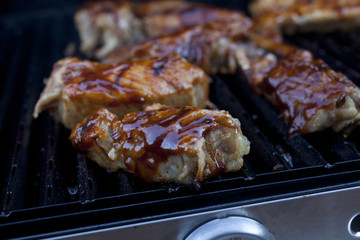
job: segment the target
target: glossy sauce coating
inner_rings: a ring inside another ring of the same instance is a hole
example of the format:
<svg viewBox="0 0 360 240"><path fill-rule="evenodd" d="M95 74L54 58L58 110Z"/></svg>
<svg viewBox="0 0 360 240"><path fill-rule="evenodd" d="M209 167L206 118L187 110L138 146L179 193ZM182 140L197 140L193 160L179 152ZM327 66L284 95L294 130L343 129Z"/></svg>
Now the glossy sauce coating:
<svg viewBox="0 0 360 240"><path fill-rule="evenodd" d="M141 18L145 16L157 15L159 14L172 12L190 8L190 7L194 4L189 2L185 1L163 0L165 1L148 1L137 3L134 9L137 16Z"/></svg>
<svg viewBox="0 0 360 240"><path fill-rule="evenodd" d="M309 51L299 51L281 60L273 69L268 72L267 76L261 86L265 94L274 101L277 108L286 113L285 115L286 119L291 126L290 133L298 132L307 134L306 125L321 109L328 110L341 107L345 102L345 95L349 87L354 87L353 83L344 75L333 71L329 66L319 59L315 60Z"/></svg>
<svg viewBox="0 0 360 240"><path fill-rule="evenodd" d="M128 170L148 182L152 182L158 167L162 162L167 161L169 156L185 154L189 156L195 156L196 152L195 145L199 139L205 136L210 130L220 126L222 127L233 128L238 132L240 131L239 127L230 116L224 111L215 111L199 109L194 107L186 107L178 108L165 106L161 106L157 109L150 109L140 112L134 112L126 115L121 122L114 115L94 114L89 117L74 129L70 138L77 149L81 151L85 152L92 147L97 138L101 137L101 133L96 130L99 123L105 121L111 129L111 137L114 141L113 146L116 150L124 156L126 166ZM218 172L222 169L221 163L219 161Z"/></svg>
<svg viewBox="0 0 360 240"><path fill-rule="evenodd" d="M115 51L106 58L104 62L114 62L145 59L152 57L163 57L172 54L177 54L203 69L208 73L210 73L213 66L213 61L218 61L217 56L213 53L219 49L213 49L213 46L219 46L221 38L226 38L229 40L235 40L247 36L249 29L251 26L251 22L248 18L241 16L241 20L236 20L224 23L225 22L212 22L202 26L197 26L186 29L166 36L150 39L134 46L121 48ZM220 46L223 48L227 47L230 49L231 46ZM224 45L229 43L220 43Z"/></svg>
<svg viewBox="0 0 360 240"><path fill-rule="evenodd" d="M256 0L250 5L250 9L254 18L255 31L261 35L279 39L280 37L278 30L281 30L288 33L293 33L297 31L308 32L332 32L335 30L346 30L355 28L359 26L360 5L360 1L356 0L291 0L287 1L281 0L274 0L270 1Z"/></svg>
<svg viewBox="0 0 360 240"><path fill-rule="evenodd" d="M188 6L182 6L172 10L158 14L154 15L147 16L142 20L145 22L147 30L149 36L158 36L170 34L186 28L198 25L202 25L214 21L216 21L225 23L233 21L240 21L246 23L245 20L246 18L241 12L218 8L202 4L188 4Z"/></svg>
<svg viewBox="0 0 360 240"><path fill-rule="evenodd" d="M100 101L104 102L110 106L115 106L119 103L138 103L160 101L161 97L185 90L193 88L194 84L198 82L206 83L207 79L203 71L185 61L178 56L174 55L168 57L158 58L135 62L115 64L103 64L94 62L79 60L75 58L68 58L59 62L55 65L54 70L66 64L66 68L62 76L66 91L71 98L83 98L90 95L93 97L88 100Z"/></svg>
<svg viewBox="0 0 360 240"><path fill-rule="evenodd" d="M347 12L353 8L360 6L360 2L357 0L284 0L274 0L270 1L256 0L251 4L250 9L253 15L257 16L262 15L276 16L282 14L288 14L295 13L300 16L306 14L316 11L330 11L330 10L339 15L339 17L347 17Z"/></svg>

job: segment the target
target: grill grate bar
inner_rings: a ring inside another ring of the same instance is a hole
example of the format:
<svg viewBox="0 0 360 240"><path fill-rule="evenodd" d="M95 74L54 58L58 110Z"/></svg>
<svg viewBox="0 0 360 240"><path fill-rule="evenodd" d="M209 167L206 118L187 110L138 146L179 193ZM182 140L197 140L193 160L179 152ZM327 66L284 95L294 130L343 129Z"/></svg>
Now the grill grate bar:
<svg viewBox="0 0 360 240"><path fill-rule="evenodd" d="M29 46L32 44L33 38L25 39L21 38L18 42L19 46L12 49L14 53L10 60L11 66L6 74L6 82L3 89L3 93L1 98L0 121L0 130L3 138L8 140L1 145L5 157L9 156L10 161L4 161L2 180L4 198L2 198L1 207L1 215L8 215L12 209L19 209L24 207L24 193L26 188L27 168L26 154L28 147L28 140L29 134L28 130L30 122L27 117L29 114L28 108L30 93L30 89L26 90L31 82L29 76L25 75L28 70L28 57ZM15 114L13 113L15 109L18 110ZM20 81L25 78L25 82ZM18 133L14 136L14 132ZM22 69L25 71L18 71ZM10 151L7 149L14 149Z"/></svg>
<svg viewBox="0 0 360 240"><path fill-rule="evenodd" d="M321 41L321 46L325 49L327 53L331 53L336 58L340 60L348 67L352 67L357 72L360 62L359 36L360 32L355 31L351 33L347 33L340 32L331 34L323 35L318 34L313 36L311 39L313 41Z"/></svg>
<svg viewBox="0 0 360 240"><path fill-rule="evenodd" d="M306 138L314 147L320 151L331 164L336 164L334 163L360 159L360 154L354 145L354 144L348 141L338 134L335 133L330 130L328 130L321 132L312 134L311 136L307 136Z"/></svg>
<svg viewBox="0 0 360 240"><path fill-rule="evenodd" d="M11 53L9 60L5 58L1 60L5 61L5 65L8 61L10 68L5 70L4 85L0 97L0 130L3 131L4 124L6 119L6 113L10 111L9 108L11 106L19 106L20 104L19 102L21 95L14 99L14 92L21 93L21 85L19 80L23 76L19 70L19 68L26 69L26 65L22 65L18 64L24 62L23 55L28 51L27 41L23 40L18 42L16 47L10 48ZM13 45L9 43L14 39L9 39L5 43L1 43L5 46Z"/></svg>
<svg viewBox="0 0 360 240"><path fill-rule="evenodd" d="M16 62L14 61L15 55L14 57L15 52L13 50L13 46L7 43L11 42L10 37L9 37L5 34L0 34L0 50L2 54L0 56L0 63L1 61L0 70L0 78L3 79L0 83L0 90L1 94L0 101L0 109L2 109L4 104L3 105L4 93L5 95L4 89L8 89L12 83L7 81L7 80L11 79L11 76L6 76L9 74L8 71L10 64ZM0 130L2 127L2 125L0 125ZM20 47L22 46L17 46Z"/></svg>
<svg viewBox="0 0 360 240"><path fill-rule="evenodd" d="M1 215L5 216L9 214L10 210L14 208L15 203L15 199L17 196L17 183L18 180L16 175L22 173L21 168L17 168L20 167L22 163L19 159L21 155L21 143L22 145L20 138L23 132L23 122L22 124L21 122L16 135L15 147L14 145L13 155L11 159L10 167L6 185L5 190L5 195L4 200L2 204L1 211ZM21 199L21 194L20 197Z"/></svg>
<svg viewBox="0 0 360 240"><path fill-rule="evenodd" d="M37 190L36 197L31 197L36 194L28 192L28 199L41 206L49 204L54 204L54 176L56 172L56 166L54 154L56 150L56 144L58 137L54 130L54 121L46 118L39 127L31 130L32 138L36 137L35 134L41 134L43 137L41 146L34 159L38 159L38 163L31 163L35 166L31 173L36 174L31 176L34 181L34 186L29 186L29 188L33 188ZM47 63L41 66L38 65L39 62L45 62L43 57L44 51L43 46L49 46L49 49L53 49L53 39L49 38L48 33L46 29L50 28L52 22L41 22L34 27L36 39L31 57L30 63L32 76L34 83L39 87L36 89L41 89L42 85L42 80L44 76L39 75L39 71L46 72L46 67L50 65ZM34 91L34 100L36 101L39 95L39 91Z"/></svg>
<svg viewBox="0 0 360 240"><path fill-rule="evenodd" d="M322 59L332 68L337 71L341 72L351 79L357 86L360 86L360 72L358 72L358 66L353 64L360 64L354 62L355 56L356 56L355 52L350 53L346 53L342 51L342 49L346 47L346 43L341 43L339 42L337 47L333 45L328 46L328 42L333 40L325 40L324 36L318 35L312 35L304 34L306 35L294 36L288 36L287 39L289 42L309 50L318 58ZM333 38L332 35L327 35L327 38ZM352 64L347 65L347 62L352 62ZM333 48L341 49L341 51L335 49ZM354 66L354 68L351 67Z"/></svg>
<svg viewBox="0 0 360 240"><path fill-rule="evenodd" d="M93 191L95 194L95 198L99 198L108 196L119 195L127 194L140 191L142 190L147 191L152 188L142 182L137 187L133 176L123 171L120 171L113 173L108 172L97 165L91 161L87 160L88 167L91 171L91 182L90 187L92 184Z"/></svg>
<svg viewBox="0 0 360 240"><path fill-rule="evenodd" d="M79 192L80 202L83 203L89 203L93 201L94 200L93 181L94 181L92 176L91 175L90 170L87 165L88 163L84 154L77 154L78 172L77 178L79 183Z"/></svg>
<svg viewBox="0 0 360 240"><path fill-rule="evenodd" d="M36 150L32 153L34 157L29 159L40 159L37 167L36 174L32 176L35 180L38 187L38 197L32 197L33 206L37 206L52 205L69 201L78 201L80 193L76 176L77 163L76 159L76 155L72 150L68 138L70 131L64 128L61 124L53 120L52 116L42 114L39 119L35 121L36 125L32 130L33 134L41 133L41 143L33 145ZM39 45L46 48L38 49L38 55L40 59L36 59L40 62L46 62L36 76L39 91L36 98L40 95L40 91L44 85L40 82L44 77L49 76L54 62L63 57L63 52L68 42L72 37L72 24L64 24L64 17L55 17L52 21L37 25L37 33L46 41L39 41ZM49 72L45 75L44 72ZM66 37L62 36L64 33Z"/></svg>
<svg viewBox="0 0 360 240"><path fill-rule="evenodd" d="M288 166L297 167L301 167L321 165L327 165L328 161L324 160L320 153L315 149L299 134L288 135L288 126L283 120L278 117L279 115L270 102L252 92L247 85L245 78L241 74L228 81L232 89L237 91L233 91L244 105L247 112L251 114L256 124L261 130L270 140L273 145L277 147L278 153L281 158L284 159Z"/></svg>
<svg viewBox="0 0 360 240"><path fill-rule="evenodd" d="M214 99L216 105L221 109L226 109L235 117L239 119L242 125L242 130L244 134L248 138L251 143L251 150L249 156L245 157L251 159L250 163L247 165L254 165L252 168L255 173L258 173L272 171L281 170L289 166L283 162L273 153L277 153L276 149L274 148L272 143L270 143L266 136L257 128L243 107L237 99L233 95L228 87L223 81L218 78L214 78L211 91L213 95L211 99ZM253 177L253 173L250 172L248 177Z"/></svg>
<svg viewBox="0 0 360 240"><path fill-rule="evenodd" d="M60 154L64 153L61 150L61 141L68 141L62 135L64 130L58 122L54 122L48 116L47 123L47 129L49 129L48 136L52 137L47 144L47 151L48 155L43 162L41 173L45 173L44 179L40 183L40 202L44 205L51 205L62 202L66 199L78 200L76 188L64 188L64 183L68 186L73 186L72 181L68 179L73 175L64 170L71 166L75 168L75 164L64 160L68 157L63 158ZM47 26L43 26L41 30L50 29L50 31L46 33L48 38L50 39L48 49L50 49L48 56L52 61L56 61L64 55L61 52L64 47L63 41L67 39L60 35L65 32L65 27L68 25L60 22L65 19L63 18L55 17L49 26L53 26L50 28ZM52 62L50 62L46 69L52 69ZM74 173L73 169L70 173Z"/></svg>
<svg viewBox="0 0 360 240"><path fill-rule="evenodd" d="M46 205L50 205L55 204L61 202L65 199L65 192L62 185L65 181L64 178L67 177L67 174L64 175L60 174L62 166L63 159L59 158L57 153L59 150L59 140L61 139L60 134L59 125L55 123L50 119L48 118L45 126L47 126L44 136L44 144L46 147L42 149L42 154L41 159L38 170L41 177L38 182L39 188L39 203L41 206Z"/></svg>

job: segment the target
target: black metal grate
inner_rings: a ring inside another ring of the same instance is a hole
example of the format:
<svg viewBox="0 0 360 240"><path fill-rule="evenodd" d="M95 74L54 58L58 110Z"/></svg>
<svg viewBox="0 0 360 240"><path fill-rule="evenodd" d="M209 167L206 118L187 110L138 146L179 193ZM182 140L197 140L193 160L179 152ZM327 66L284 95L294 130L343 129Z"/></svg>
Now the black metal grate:
<svg viewBox="0 0 360 240"><path fill-rule="evenodd" d="M32 237L51 236L90 228L94 229L119 224L124 224L230 206L279 198L294 195L344 187L357 184L360 179L360 140L358 140L359 129L346 139L330 131L326 131L305 136L298 135L288 136L288 126L278 117L278 113L268 101L252 93L247 86L241 74L234 76L214 76L214 81L211 87L211 100L221 109L226 109L241 121L243 132L251 142L251 153L245 157L245 167L237 173L230 173L203 183L199 192L190 187L171 184L147 184L125 172L109 173L73 150L68 137L70 132L44 112L36 121L31 118L35 103L43 88L43 78L49 76L53 63L64 56L64 51L70 42L78 45L78 37L72 21L74 7L60 12L52 11L48 14L37 16L28 13L21 17L15 14L13 18L0 18L0 121L1 151L0 172L0 231L3 238L27 236ZM289 37L289 41L310 49L336 69L345 73L359 85L360 81L360 74L356 68L360 58L357 42L357 33L350 34L316 35L305 35ZM346 58L342 52L336 49L345 49Z"/></svg>

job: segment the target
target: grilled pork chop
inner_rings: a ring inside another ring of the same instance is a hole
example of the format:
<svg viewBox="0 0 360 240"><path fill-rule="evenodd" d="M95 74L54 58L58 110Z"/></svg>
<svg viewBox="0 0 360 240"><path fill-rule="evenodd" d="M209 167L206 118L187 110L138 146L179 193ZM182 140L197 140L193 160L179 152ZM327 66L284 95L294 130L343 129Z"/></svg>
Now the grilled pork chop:
<svg viewBox="0 0 360 240"><path fill-rule="evenodd" d="M142 19L145 31L145 35L149 37L156 37L166 35L197 25L203 25L212 22L217 22L226 23L235 21L239 21L243 22L248 20L243 13L239 11L224 9L203 4L195 3L184 2L182 6L178 6L170 11L166 11L154 14L149 13L142 17ZM143 3L157 6L160 3L156 1L155 2ZM139 4L140 6L143 4Z"/></svg>
<svg viewBox="0 0 360 240"><path fill-rule="evenodd" d="M355 127L360 124L360 89L351 82L347 77L340 73L334 71L325 63L319 59L314 59L313 55L308 51L302 50L291 52L286 56L280 58L275 55L255 46L253 43L243 47L241 51L238 50L238 61L248 81L250 86L256 93L264 95L270 101L282 112L282 116L289 123L290 127L289 133L292 134L298 132L306 134L322 130L330 127L336 132L342 132L346 135Z"/></svg>
<svg viewBox="0 0 360 240"><path fill-rule="evenodd" d="M193 107L172 107L156 104L146 108L144 111L128 113L121 121L113 114L103 108L87 117L73 129L70 138L74 147L80 151L86 153L88 157L103 167L111 171L122 169L129 171L138 177L148 182L161 182L172 181L183 184L198 183L207 178L217 176L223 173L237 171L242 167L243 163L242 157L249 153L250 144L246 137L242 134L239 121L231 116L226 111L206 110Z"/></svg>
<svg viewBox="0 0 360 240"><path fill-rule="evenodd" d="M104 64L73 58L66 58L57 62L54 66L51 76L35 107L34 114L35 119L43 110L49 110L52 115L59 120L68 128L72 128L78 123L87 115L101 108L106 108L118 115L121 119L126 114L132 111L138 111L153 103L161 103L176 106L185 106L189 105L199 107L204 107L208 98L209 86L209 82L204 71L181 58L177 55L172 55L167 57L150 59L142 61L117 64Z"/></svg>
<svg viewBox="0 0 360 240"><path fill-rule="evenodd" d="M103 58L108 55L111 51L121 46L134 44L144 40L147 37L156 37L173 33L185 28L214 21L226 22L235 21L245 17L241 12L217 8L203 4L180 1L156 1L134 4L129 1L103 1L99 2L88 2L75 13L75 22L80 35L81 43L81 51L90 56L95 51L95 57L99 58Z"/></svg>
<svg viewBox="0 0 360 240"><path fill-rule="evenodd" d="M158 14L169 13L170 13L174 11L180 11L185 10L190 8L194 3L189 2L182 0L164 0L160 1L154 0L156 1L146 1L138 2L135 4L133 4L133 8L136 14L139 18L142 18L148 16L153 16Z"/></svg>
<svg viewBox="0 0 360 240"><path fill-rule="evenodd" d="M131 44L140 41L145 37L142 28L142 24L141 20L137 18L133 12L133 7L130 1L103 1L101 2L86 2L76 13L74 19L77 28L79 32L81 43L80 50L87 55L94 55L98 57L103 57L119 46Z"/></svg>
<svg viewBox="0 0 360 240"><path fill-rule="evenodd" d="M330 127L336 132L342 131L346 134L350 132L354 127L360 124L360 89L356 86L344 75L331 69L326 63L319 59L314 59L313 55L309 52L304 50L300 50L281 60L267 74L262 85L264 95L279 109L282 111L283 116L290 125L290 133L298 132L303 133L309 133L321 130Z"/></svg>
<svg viewBox="0 0 360 240"><path fill-rule="evenodd" d="M360 1L356 0L272 0L254 0L250 6L250 11L254 17L254 25L257 32L264 36L272 37L276 36L279 37L276 32L280 30L281 31L290 34L297 32L329 32L337 30L348 30L360 26Z"/></svg>
<svg viewBox="0 0 360 240"><path fill-rule="evenodd" d="M188 60L190 62L204 69L208 74L221 72L222 73L234 73L236 70L236 61L234 57L234 53L238 46L237 40L241 38L247 38L248 31L251 26L251 21L243 16L241 21L235 21L226 23L218 22L212 22L205 25L197 26L166 36L150 39L134 46L120 48L108 56L104 61L108 63L125 61L146 59L150 57L162 57L167 55L176 53Z"/></svg>

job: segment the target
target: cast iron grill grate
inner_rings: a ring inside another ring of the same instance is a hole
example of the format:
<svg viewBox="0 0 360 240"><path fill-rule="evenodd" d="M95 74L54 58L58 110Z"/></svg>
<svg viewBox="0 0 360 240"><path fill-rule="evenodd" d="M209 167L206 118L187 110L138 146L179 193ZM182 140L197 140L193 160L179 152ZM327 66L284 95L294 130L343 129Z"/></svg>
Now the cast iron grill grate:
<svg viewBox="0 0 360 240"><path fill-rule="evenodd" d="M360 179L360 143L358 139L359 129L346 139L330 131L326 131L306 136L297 135L287 136L288 127L278 116L279 114L269 102L250 91L241 75L231 76L214 76L214 81L211 87L211 100L221 109L226 109L241 121L243 132L251 142L251 153L245 157L245 167L237 173L230 173L204 182L199 191L186 186L178 186L174 184L147 184L125 172L109 173L99 167L74 151L68 138L70 131L52 119L47 113L42 113L38 120L33 120L32 114L35 103L43 88L43 78L49 76L53 63L64 56L64 51L70 43L78 44L78 37L72 21L73 10L45 16L7 19L0 19L0 99L0 125L1 141L0 150L3 154L0 163L0 230L6 237L33 236L55 236L50 234L63 233L91 227L98 228L119 224L124 224L224 207L228 206L262 201L298 194L314 192L357 184ZM360 57L357 41L358 32L353 34L309 35L300 35L287 38L292 42L311 50L337 70L344 72L358 85L360 84L360 73L356 70ZM337 49L344 49L344 54Z"/></svg>

